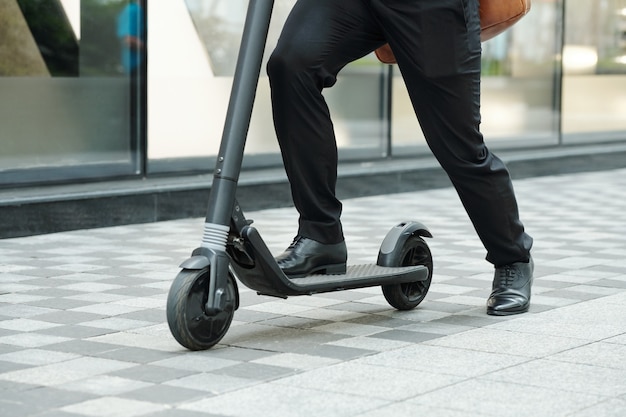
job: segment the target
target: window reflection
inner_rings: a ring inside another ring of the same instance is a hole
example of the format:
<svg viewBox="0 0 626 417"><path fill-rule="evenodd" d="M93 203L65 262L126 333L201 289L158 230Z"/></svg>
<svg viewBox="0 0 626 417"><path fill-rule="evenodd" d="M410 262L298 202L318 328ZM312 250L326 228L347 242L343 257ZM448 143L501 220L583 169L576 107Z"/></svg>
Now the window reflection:
<svg viewBox="0 0 626 417"><path fill-rule="evenodd" d="M169 0L150 3L149 16L150 28L150 65L148 77L149 102L148 110L149 172L160 171L206 169L212 165L208 160L218 153L241 38L249 0ZM373 59L367 59L343 69L336 86L324 92L333 116L338 143L342 157L348 153L370 156L380 156L382 145L381 83L383 67ZM276 43L284 22L296 0L275 0L255 104L246 144L246 157L243 164L276 166L281 163L273 126L269 85L265 73L265 64ZM177 27L175 33L164 33L162 27Z"/></svg>
<svg viewBox="0 0 626 417"><path fill-rule="evenodd" d="M565 141L586 141L614 139L623 139L623 135L626 130L626 80L626 0L566 0L565 5L565 28L563 53L562 57L563 71L562 122Z"/></svg>
<svg viewBox="0 0 626 417"><path fill-rule="evenodd" d="M556 87L554 82L556 69L557 39L558 3L552 0L533 0L531 12L509 30L482 44L481 114L482 118L481 129L488 144L495 144L501 147L514 147L544 144L556 144L558 139L558 113L555 103ZM394 77L392 115L393 149L396 154L403 154L412 149L416 152L426 152L425 142L400 75Z"/></svg>
<svg viewBox="0 0 626 417"><path fill-rule="evenodd" d="M144 36L143 15L138 9L142 1L128 0L2 0L0 18L0 99L0 113L3 117L3 127L0 131L2 150L0 157L0 182L23 182L80 177L127 174L134 172L135 168L132 158L138 140L136 133L137 115L132 112L137 107L133 71L124 71L125 59L123 39L119 35L120 30L133 31L139 37ZM137 13L130 13L125 20L119 20L126 9L134 9Z"/></svg>

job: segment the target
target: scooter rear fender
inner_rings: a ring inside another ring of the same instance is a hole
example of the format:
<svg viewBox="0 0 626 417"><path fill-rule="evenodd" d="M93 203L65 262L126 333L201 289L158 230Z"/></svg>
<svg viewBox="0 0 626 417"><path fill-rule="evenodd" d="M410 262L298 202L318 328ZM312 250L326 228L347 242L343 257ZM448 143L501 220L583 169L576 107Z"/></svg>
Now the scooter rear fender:
<svg viewBox="0 0 626 417"><path fill-rule="evenodd" d="M415 221L410 221L399 223L388 232L380 247L377 264L384 266L396 266L401 265L401 257L406 243L408 239L415 235L425 237L432 238L433 236L426 226L419 222Z"/></svg>

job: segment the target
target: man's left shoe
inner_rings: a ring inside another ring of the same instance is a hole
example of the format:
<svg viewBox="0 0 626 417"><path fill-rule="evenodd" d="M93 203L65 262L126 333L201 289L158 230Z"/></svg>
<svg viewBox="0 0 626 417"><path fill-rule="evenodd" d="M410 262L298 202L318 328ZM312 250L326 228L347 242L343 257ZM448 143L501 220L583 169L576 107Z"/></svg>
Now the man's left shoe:
<svg viewBox="0 0 626 417"><path fill-rule="evenodd" d="M279 266L284 273L291 278L301 278L313 274L346 274L347 265L347 250L345 240L335 244L324 244L308 238L297 235L291 245L280 255L275 258Z"/></svg>
<svg viewBox="0 0 626 417"><path fill-rule="evenodd" d="M487 314L500 316L518 314L528 311L530 305L531 291L533 276L534 264L531 256L528 263L524 262L519 262L496 268L491 294L487 302Z"/></svg>

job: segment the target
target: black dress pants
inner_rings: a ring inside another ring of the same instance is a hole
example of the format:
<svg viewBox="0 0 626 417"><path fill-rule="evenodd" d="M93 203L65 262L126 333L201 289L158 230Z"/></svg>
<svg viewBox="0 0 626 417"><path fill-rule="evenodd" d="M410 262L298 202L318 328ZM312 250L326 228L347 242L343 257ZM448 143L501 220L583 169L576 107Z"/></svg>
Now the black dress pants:
<svg viewBox="0 0 626 417"><path fill-rule="evenodd" d="M488 150L479 131L480 117L480 26L477 0L298 0L287 20L267 67L271 88L274 123L295 206L299 213L299 234L324 243L336 243L344 239L340 219L342 205L335 195L337 176L337 148L329 110L321 91L335 84L337 75L345 65L366 55L388 41L394 52L414 109L431 150L451 180L487 252L487 260L498 266L528 259L532 241L519 219L518 208L509 174L503 162Z"/></svg>

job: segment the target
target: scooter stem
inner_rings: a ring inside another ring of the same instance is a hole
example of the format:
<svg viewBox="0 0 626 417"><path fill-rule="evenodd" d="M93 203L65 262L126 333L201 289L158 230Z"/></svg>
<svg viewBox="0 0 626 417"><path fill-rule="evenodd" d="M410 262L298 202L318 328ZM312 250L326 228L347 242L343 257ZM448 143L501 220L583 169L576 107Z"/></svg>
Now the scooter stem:
<svg viewBox="0 0 626 417"><path fill-rule="evenodd" d="M229 226L235 199L236 189L242 163L244 150L251 118L272 11L275 0L250 0L247 12L226 118L209 198L206 220L206 224Z"/></svg>

